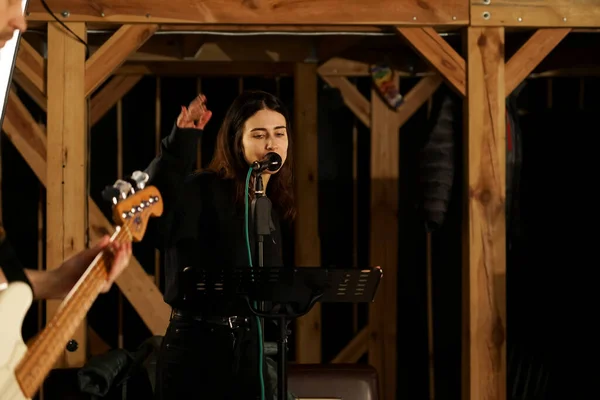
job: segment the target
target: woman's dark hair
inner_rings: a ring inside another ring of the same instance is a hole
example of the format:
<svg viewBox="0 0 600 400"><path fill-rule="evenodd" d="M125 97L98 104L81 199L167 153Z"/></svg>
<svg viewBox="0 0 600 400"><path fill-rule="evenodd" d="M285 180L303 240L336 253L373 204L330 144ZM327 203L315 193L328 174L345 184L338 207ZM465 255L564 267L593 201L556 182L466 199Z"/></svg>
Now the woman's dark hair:
<svg viewBox="0 0 600 400"><path fill-rule="evenodd" d="M293 153L290 120L285 106L277 97L265 92L252 90L244 92L236 98L228 110L216 138L216 144L214 156L207 169L216 173L222 178L235 180L235 190L236 202L243 204L245 192L245 185L249 166L245 160L242 139L244 125L248 119L261 110L271 110L282 114L286 121L286 127L288 139L288 149L286 161L279 171L271 176L267 188L267 194L271 200L274 208L278 210L285 220L294 220L295 212L293 192L293 175L292 171L293 161L292 157ZM254 196L252 183L249 190L250 197Z"/></svg>

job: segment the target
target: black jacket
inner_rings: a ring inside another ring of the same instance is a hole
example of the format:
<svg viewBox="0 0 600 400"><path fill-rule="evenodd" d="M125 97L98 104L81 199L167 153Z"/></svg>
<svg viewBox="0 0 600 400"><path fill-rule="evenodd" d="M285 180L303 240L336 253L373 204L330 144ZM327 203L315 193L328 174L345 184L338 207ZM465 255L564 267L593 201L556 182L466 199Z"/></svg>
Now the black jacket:
<svg viewBox="0 0 600 400"><path fill-rule="evenodd" d="M149 224L148 238L155 241L156 247L164 252L165 262L165 302L176 308L193 308L212 315L240 315L240 304L196 304L183 301L187 290L194 290L194 284L189 279L195 274L183 271L189 266L192 270L217 268L250 267L245 234L244 204L236 204L234 197L235 189L233 180L223 179L212 172L193 172L198 140L202 132L195 129L178 129L174 127L173 132L162 141L160 155L152 161L146 171L150 177L148 184L158 187L164 202L164 212L160 218L153 218ZM277 214L273 209L272 216L274 230L264 243L264 265L278 267L283 266L280 223ZM256 246L252 226L249 233L253 264L256 268Z"/></svg>

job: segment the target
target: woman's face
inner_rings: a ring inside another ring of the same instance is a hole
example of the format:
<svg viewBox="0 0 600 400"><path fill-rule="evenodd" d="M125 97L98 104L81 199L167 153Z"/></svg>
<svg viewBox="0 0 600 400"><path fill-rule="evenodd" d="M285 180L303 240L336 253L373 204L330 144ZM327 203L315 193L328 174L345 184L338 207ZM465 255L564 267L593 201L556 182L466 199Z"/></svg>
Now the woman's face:
<svg viewBox="0 0 600 400"><path fill-rule="evenodd" d="M288 137L286 119L282 114L268 109L264 109L257 112L245 122L243 130L242 143L245 160L250 165L255 161L263 159L268 152L276 152L282 157L282 166L286 160L288 145ZM267 170L262 173L274 173Z"/></svg>

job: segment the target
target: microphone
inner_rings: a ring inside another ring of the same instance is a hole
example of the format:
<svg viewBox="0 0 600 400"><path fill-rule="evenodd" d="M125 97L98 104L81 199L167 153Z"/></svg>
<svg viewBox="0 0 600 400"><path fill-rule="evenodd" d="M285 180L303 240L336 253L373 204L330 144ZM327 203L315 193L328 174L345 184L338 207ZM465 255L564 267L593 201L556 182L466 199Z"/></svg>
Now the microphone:
<svg viewBox="0 0 600 400"><path fill-rule="evenodd" d="M273 152L268 152L262 160L258 160L253 162L251 166L254 172L262 172L266 170L273 172L278 170L282 165L282 158L277 153Z"/></svg>

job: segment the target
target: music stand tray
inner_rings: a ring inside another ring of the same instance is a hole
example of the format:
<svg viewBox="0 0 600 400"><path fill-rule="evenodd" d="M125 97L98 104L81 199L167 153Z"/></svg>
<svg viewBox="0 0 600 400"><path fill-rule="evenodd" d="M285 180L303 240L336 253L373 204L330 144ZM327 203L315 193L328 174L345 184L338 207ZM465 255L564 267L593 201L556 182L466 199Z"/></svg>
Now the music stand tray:
<svg viewBox="0 0 600 400"><path fill-rule="evenodd" d="M287 354L288 326L291 321L308 313L317 302L332 302L359 303L372 302L383 274L379 267L364 269L350 269L311 267L296 267L292 268L268 267L256 268L239 267L223 269L219 268L201 269L195 268L187 270L194 273L187 282L193 282L186 295L187 301L206 303L211 302L229 301L241 298L245 300L251 312L256 316L275 320L279 328L279 337L277 342L278 354L278 400L285 400L287 395ZM261 302L266 308L262 310L255 306Z"/></svg>

